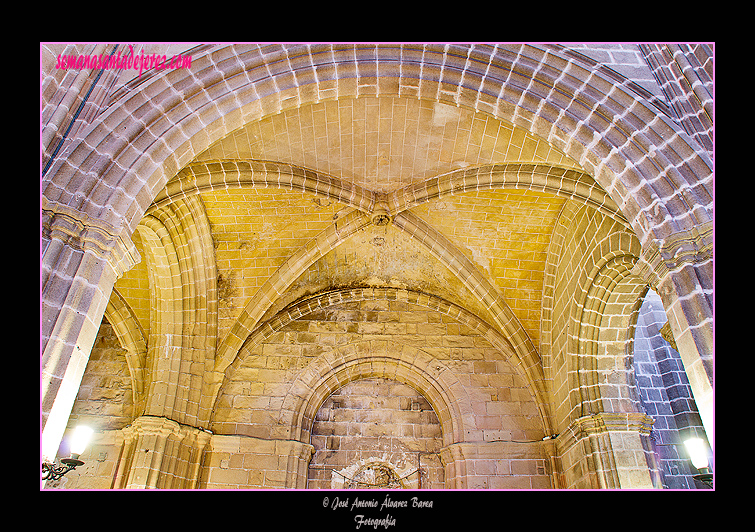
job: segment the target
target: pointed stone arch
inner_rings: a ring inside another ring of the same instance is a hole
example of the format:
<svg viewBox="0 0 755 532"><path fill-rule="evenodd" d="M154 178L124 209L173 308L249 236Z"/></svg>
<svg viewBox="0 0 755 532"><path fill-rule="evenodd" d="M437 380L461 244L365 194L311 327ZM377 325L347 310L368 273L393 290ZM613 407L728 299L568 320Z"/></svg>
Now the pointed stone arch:
<svg viewBox="0 0 755 532"><path fill-rule="evenodd" d="M616 219L628 226L628 223L613 200L589 175L574 169L548 164L513 163L487 165L454 171L405 188L392 193L387 200L390 210L394 215L414 206L452 194L459 194L470 191L515 189L530 190L551 193L569 199L574 199L589 206L606 215Z"/></svg>
<svg viewBox="0 0 755 532"><path fill-rule="evenodd" d="M191 70L172 70L151 78L110 108L89 127L84 137L54 162L43 193L51 201L65 204L120 227L132 227L167 181L211 143L253 119L323 99L385 94L429 99L492 114L545 139L584 165L624 212L644 242L649 228L636 216L641 212L660 227L681 222L681 229L711 219L705 210L713 201L707 185L713 169L709 160L695 153L693 141L668 118L597 70L590 70L571 57L562 56L555 46L511 45L235 45L212 47L193 59ZM648 192L645 196L637 194L638 187ZM671 215L667 221L658 209ZM699 200L690 203L685 196Z"/></svg>

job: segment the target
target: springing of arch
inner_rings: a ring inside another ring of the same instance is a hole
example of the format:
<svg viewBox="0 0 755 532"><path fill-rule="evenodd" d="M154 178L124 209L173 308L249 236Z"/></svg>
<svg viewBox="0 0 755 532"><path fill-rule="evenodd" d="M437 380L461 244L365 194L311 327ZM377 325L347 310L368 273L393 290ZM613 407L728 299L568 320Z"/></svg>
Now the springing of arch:
<svg viewBox="0 0 755 532"><path fill-rule="evenodd" d="M604 399L611 396L602 392L598 372L598 359L599 355L598 342L600 338L607 304L614 291L630 272L636 262L636 258L628 255L620 255L607 260L591 280L589 287L579 305L575 306L575 310L580 313L578 336L570 338L577 344L574 348L577 357L570 359L575 363L579 381L577 390L579 397L578 405L573 406L574 410L579 409L579 417L605 411Z"/></svg>
<svg viewBox="0 0 755 532"><path fill-rule="evenodd" d="M607 298L598 336L598 375L604 412L642 412L635 379L634 343L637 321L644 298L650 287L635 275L625 274L618 281L610 296Z"/></svg>
<svg viewBox="0 0 755 532"><path fill-rule="evenodd" d="M137 228L143 245L145 258L148 264L150 295L150 326L146 364L146 371L149 376L149 388L146 393L150 400L145 406L145 414L163 415L165 411L170 412L171 405L166 404L168 391L165 383L167 379L163 372L169 371L167 359L162 353L180 349L182 341L181 327L183 321L181 279L180 266L175 246L166 227L155 217L147 216Z"/></svg>
<svg viewBox="0 0 755 532"><path fill-rule="evenodd" d="M168 376L178 371L193 375L189 368L195 361L212 365L214 350L214 339L217 329L216 269L208 220L199 196L181 199L151 211L137 227L143 242L146 258L150 264L148 268L151 298L150 335L145 369L150 378L149 401L146 405L146 413L153 415L174 415L184 422L197 423L200 405L193 405L188 409L189 397L200 391L204 384L201 376L191 376L183 386L167 385L171 380ZM176 361L165 355L174 351L181 353L180 368L175 366Z"/></svg>

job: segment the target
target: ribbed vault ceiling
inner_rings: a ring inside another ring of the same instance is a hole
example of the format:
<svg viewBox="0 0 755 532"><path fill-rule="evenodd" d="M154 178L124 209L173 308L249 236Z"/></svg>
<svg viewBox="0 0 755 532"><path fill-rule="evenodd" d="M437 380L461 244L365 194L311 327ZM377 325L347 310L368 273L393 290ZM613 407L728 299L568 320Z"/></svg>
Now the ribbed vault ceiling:
<svg viewBox="0 0 755 532"><path fill-rule="evenodd" d="M220 161L270 161L299 167L375 193L388 194L461 169L515 162L548 164L581 171L577 163L543 140L509 124L473 110L411 98L368 97L313 103L248 124L206 149L192 164ZM437 198L411 208L412 213L445 237L495 285L536 346L539 342L543 274L550 234L565 199L547 192L508 189L470 191ZM211 225L218 271L219 333L221 340L257 291L286 260L353 207L305 192L275 188L216 188L200 194ZM299 297L328 288L348 286L392 286L433 293L488 319L486 307L440 262L398 228L370 226L308 268L266 315ZM148 316L148 310L135 308L137 315Z"/></svg>

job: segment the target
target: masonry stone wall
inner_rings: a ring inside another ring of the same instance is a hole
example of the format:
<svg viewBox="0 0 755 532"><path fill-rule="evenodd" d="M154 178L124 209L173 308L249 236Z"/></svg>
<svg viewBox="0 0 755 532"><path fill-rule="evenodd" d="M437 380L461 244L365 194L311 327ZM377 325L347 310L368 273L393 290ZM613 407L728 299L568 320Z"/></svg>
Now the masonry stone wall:
<svg viewBox="0 0 755 532"><path fill-rule="evenodd" d="M376 338L389 341L396 346L407 345L413 346L448 364L469 388L475 404L479 439L541 439L544 435L539 412L523 379L490 343L475 331L436 311L399 301L364 301L316 311L286 326L262 344L248 347L249 355L219 399L216 411L215 431L269 438L271 422L287 391L287 384L315 357L336 347Z"/></svg>
<svg viewBox="0 0 755 532"><path fill-rule="evenodd" d="M343 304L314 312L288 325L260 345L249 347L249 355L219 399L214 430L265 439L271 438L289 381L315 357L334 348L371 339L387 340L398 349L403 345L414 346L448 365L470 392L476 429L468 437L479 446L487 442L537 442L545 436L540 414L524 380L510 364L476 331L436 311L401 301L382 301L376 300ZM417 395L414 402L423 412L402 409L411 406L406 398L395 397L392 392L380 399L394 403L390 413L398 416L397 426L373 429L395 434L411 429L412 433L435 434L439 427L429 422L436 419L426 400ZM530 477L542 476L537 485L550 482L540 451L528 454L528 459L540 459L540 467L512 469L508 461L499 465L479 466L477 475L486 478L478 484L493 485L487 477L510 477L498 484L512 483L511 477L521 477L527 487L531 487ZM321 408L314 425L311 443L316 449L316 465L321 466L321 455L340 443L340 438L322 431L347 430L342 426L329 426L322 418L335 399L331 397ZM431 486L441 485L443 476L437 469L437 458L430 458L421 463L436 463L426 472ZM330 478L312 471L309 476L314 486L320 486ZM422 444L422 437L414 445L424 446L428 452L438 452L438 443ZM402 428L401 418L425 421L421 424L408 423ZM342 467L348 465L338 457L332 463ZM409 392L405 386L396 389ZM491 460L483 454L480 460ZM353 444L344 445L348 451Z"/></svg>
<svg viewBox="0 0 755 532"><path fill-rule="evenodd" d="M86 424L97 430L112 430L124 428L136 417L131 376L125 355L126 351L121 345L110 323L105 319L101 325L97 340L92 350L71 417L71 425L82 423Z"/></svg>
<svg viewBox="0 0 755 532"><path fill-rule="evenodd" d="M394 483L384 487L413 487L417 489L442 489L444 485L444 473L439 454L442 444L440 423L430 403L413 388L387 379L363 379L348 384L330 396L318 410L311 437L314 453L309 469L308 487L330 489L345 484L359 489L369 488L377 481L354 478L359 472L348 467L374 459L399 472Z"/></svg>

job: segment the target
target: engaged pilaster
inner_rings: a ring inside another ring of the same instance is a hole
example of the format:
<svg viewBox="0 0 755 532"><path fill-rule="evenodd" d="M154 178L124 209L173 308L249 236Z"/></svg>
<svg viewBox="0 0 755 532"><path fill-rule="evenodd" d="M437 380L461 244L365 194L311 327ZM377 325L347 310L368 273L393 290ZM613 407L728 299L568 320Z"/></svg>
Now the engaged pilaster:
<svg viewBox="0 0 755 532"><path fill-rule="evenodd" d="M41 387L42 395L43 455L53 458L61 441L85 368L116 279L141 260L134 244L120 230L68 207L51 203L42 197L42 236L41 293L42 315L41 337L43 342Z"/></svg>

